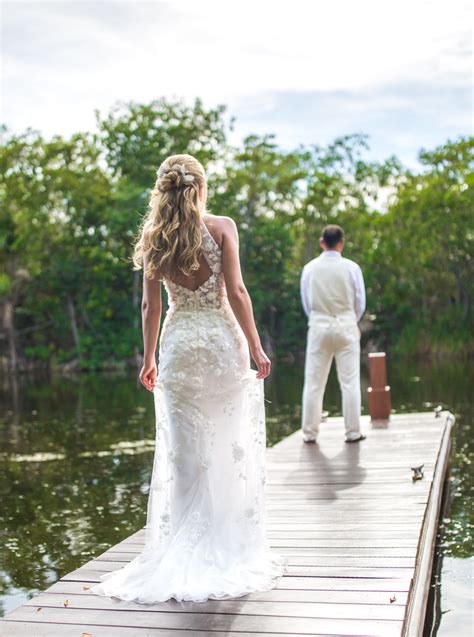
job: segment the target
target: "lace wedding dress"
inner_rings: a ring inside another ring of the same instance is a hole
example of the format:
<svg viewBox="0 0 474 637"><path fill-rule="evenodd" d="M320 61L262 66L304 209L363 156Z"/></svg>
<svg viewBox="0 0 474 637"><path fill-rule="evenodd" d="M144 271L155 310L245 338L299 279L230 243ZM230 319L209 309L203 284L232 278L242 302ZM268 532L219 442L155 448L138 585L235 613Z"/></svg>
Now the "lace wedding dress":
<svg viewBox="0 0 474 637"><path fill-rule="evenodd" d="M266 439L263 382L250 367L247 343L228 303L221 267L221 250L203 222L203 253L211 272L210 277L195 291L164 279L170 303L160 338L159 372L154 394L156 417L156 446L148 503L144 550L121 570L103 575L100 583L90 588L90 592L141 603L151 603L168 600L203 602L207 599L230 598L273 588L286 569L287 559L270 551L265 535L266 519L264 496Z"/></svg>

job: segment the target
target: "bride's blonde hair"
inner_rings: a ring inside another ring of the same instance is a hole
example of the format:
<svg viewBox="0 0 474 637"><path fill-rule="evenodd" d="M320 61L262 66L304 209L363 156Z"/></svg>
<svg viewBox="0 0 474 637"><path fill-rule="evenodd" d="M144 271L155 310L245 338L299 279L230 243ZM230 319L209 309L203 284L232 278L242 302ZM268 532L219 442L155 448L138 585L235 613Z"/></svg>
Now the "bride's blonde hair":
<svg viewBox="0 0 474 637"><path fill-rule="evenodd" d="M143 268L143 256L147 254L147 265L145 276L151 278L156 270L160 276L178 270L187 276L199 268L202 242L202 238L200 222L202 214L205 210L205 202L200 200L200 192L204 192L206 181L204 169L200 162L190 154L176 154L165 159L157 171L157 178L148 204L149 209L140 226L132 257L134 271Z"/></svg>

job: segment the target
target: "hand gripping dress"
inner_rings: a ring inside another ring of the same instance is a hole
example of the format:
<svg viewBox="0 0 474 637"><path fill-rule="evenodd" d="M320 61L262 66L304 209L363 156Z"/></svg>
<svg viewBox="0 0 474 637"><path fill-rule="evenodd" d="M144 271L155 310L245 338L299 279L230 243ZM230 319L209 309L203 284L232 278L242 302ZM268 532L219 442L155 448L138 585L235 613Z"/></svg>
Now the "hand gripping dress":
<svg viewBox="0 0 474 637"><path fill-rule="evenodd" d="M203 252L212 274L195 292L165 278L170 307L164 320L159 349L159 372L154 392L156 419L156 446L149 494L144 548L136 558L119 570L103 575L99 583L90 588L90 592L145 604L169 600L203 602L209 599L233 598L275 587L279 578L286 570L287 559L271 551L266 538L266 519L264 493L266 437L263 382L250 367L248 345L228 302L221 268L222 252L203 222Z"/></svg>

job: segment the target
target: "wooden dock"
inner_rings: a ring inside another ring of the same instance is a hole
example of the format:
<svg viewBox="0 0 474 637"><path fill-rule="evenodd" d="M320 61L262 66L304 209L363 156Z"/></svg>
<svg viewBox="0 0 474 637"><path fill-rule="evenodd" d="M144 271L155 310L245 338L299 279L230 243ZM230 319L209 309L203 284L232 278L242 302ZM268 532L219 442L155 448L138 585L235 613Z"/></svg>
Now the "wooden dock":
<svg viewBox="0 0 474 637"><path fill-rule="evenodd" d="M440 504L450 445L450 433L454 418L448 411L393 415L388 426L373 426L366 415L362 420L362 428L368 439L356 444L344 444L342 418L331 418L322 424L319 444L304 444L299 431L267 450L267 488L268 536L274 549L289 556L288 574L281 578L277 588L237 599L199 603L169 601L146 607L89 594L88 589L101 573L118 569L138 553L143 541L142 529L60 580L45 591L10 613L0 623L0 636L123 637L170 636L205 637L264 635L268 637L308 635L382 636L422 636ZM411 467L424 463L424 478L413 482Z"/></svg>

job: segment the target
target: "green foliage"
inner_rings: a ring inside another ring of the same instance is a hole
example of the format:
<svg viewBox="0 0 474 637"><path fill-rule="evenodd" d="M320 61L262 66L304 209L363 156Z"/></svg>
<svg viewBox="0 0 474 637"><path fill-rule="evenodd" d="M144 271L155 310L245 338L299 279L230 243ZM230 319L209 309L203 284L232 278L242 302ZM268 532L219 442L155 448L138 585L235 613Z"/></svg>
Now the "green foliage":
<svg viewBox="0 0 474 637"><path fill-rule="evenodd" d="M105 151L107 165L114 176L127 177L131 183L139 185L144 189L150 188L160 163L170 154L191 153L204 164L216 158L222 151L225 140L225 131L223 119L224 107L207 110L203 107L201 100L197 99L191 107L179 102L160 99L147 104L129 103L117 103L103 119L97 110L96 117L100 133L100 141Z"/></svg>
<svg viewBox="0 0 474 637"><path fill-rule="evenodd" d="M310 146L283 152L272 135L247 137L239 148L228 145L225 108L205 109L198 99L191 105L162 99L147 104L117 103L105 117L96 112L98 133L78 133L67 139L57 136L47 142L33 129L17 136L2 127L0 245L0 300L2 316L0 355L48 362L53 365L71 362L85 369L134 360L141 347L140 317L141 275L131 271L130 257L133 239L146 208L158 165L171 153L190 152L205 164L209 179L209 210L235 219L240 230L242 270L254 304L256 319L267 349L283 354L303 348L307 324L299 301L299 278L302 265L317 254L321 229L326 223L339 223L346 231L345 255L362 265L367 289L367 322L371 327L371 336L380 346L411 351L465 351L472 348L473 160L473 138L459 138L431 151L420 151L421 170L416 174L404 169L394 157L382 163L366 161L367 139L359 135L340 137L326 147Z"/></svg>
<svg viewBox="0 0 474 637"><path fill-rule="evenodd" d="M383 277L379 276L380 301L376 310L378 331L383 330L389 339L408 351L414 348L431 349L444 345L457 349L467 346L472 328L473 269L474 239L473 217L474 201L472 192L474 160L474 139L461 139L456 142L450 142L432 152L421 151L420 159L426 170L418 175L406 173L398 186L395 200L388 212L381 220L379 245L372 256L373 263L383 264Z"/></svg>

